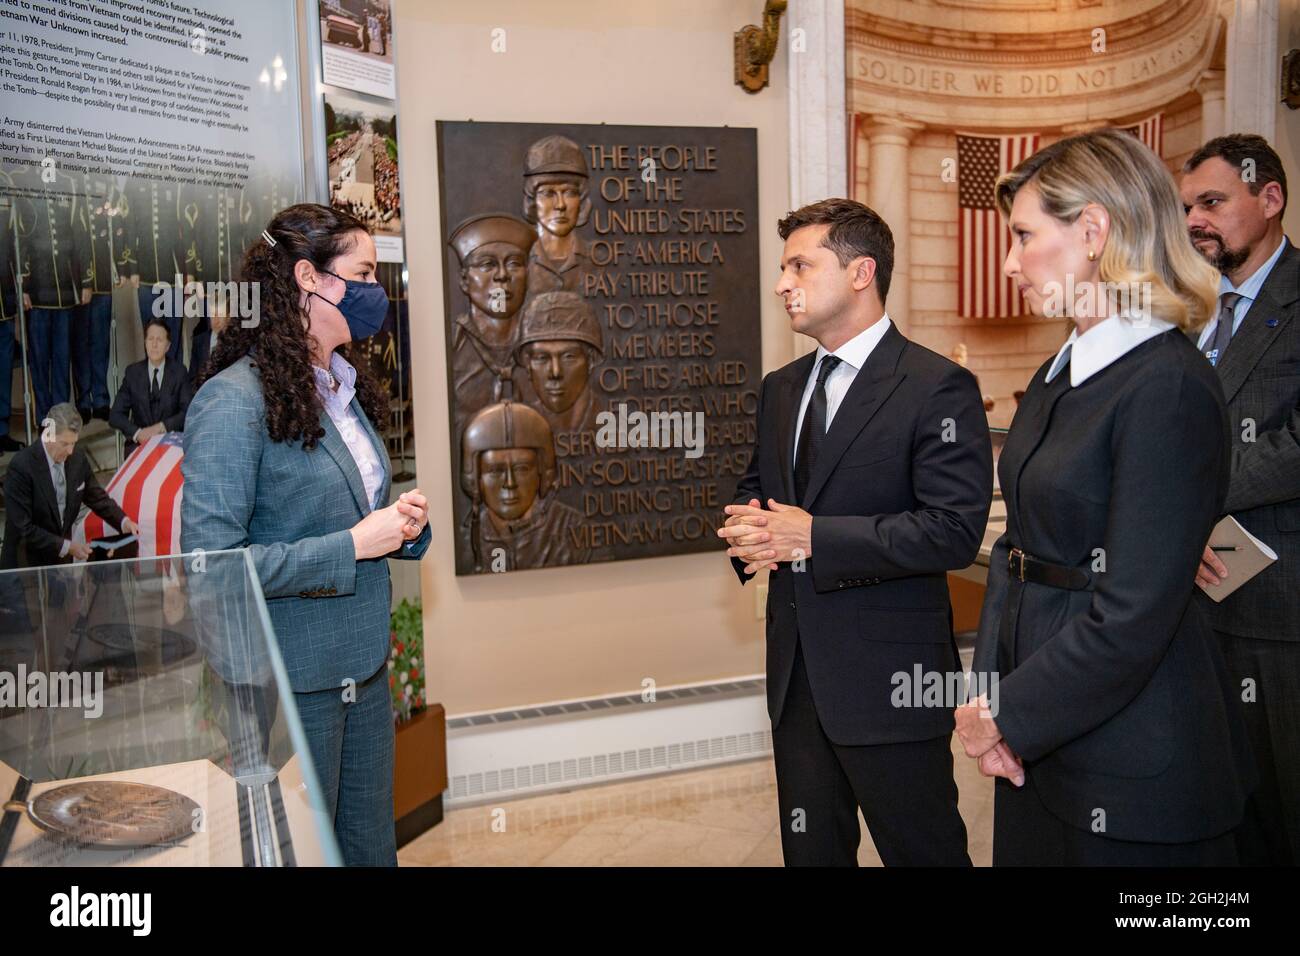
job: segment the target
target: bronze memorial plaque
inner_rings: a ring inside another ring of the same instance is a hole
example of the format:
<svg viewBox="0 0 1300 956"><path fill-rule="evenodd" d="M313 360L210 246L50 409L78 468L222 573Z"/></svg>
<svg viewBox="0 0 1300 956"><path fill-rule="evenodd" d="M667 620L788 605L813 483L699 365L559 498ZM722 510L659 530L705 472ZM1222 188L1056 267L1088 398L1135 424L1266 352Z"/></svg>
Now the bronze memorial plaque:
<svg viewBox="0 0 1300 956"><path fill-rule="evenodd" d="M761 379L756 131L752 129L443 121L437 124L443 237L446 244L445 303L457 574L476 574L719 549L715 532L746 463Z"/></svg>

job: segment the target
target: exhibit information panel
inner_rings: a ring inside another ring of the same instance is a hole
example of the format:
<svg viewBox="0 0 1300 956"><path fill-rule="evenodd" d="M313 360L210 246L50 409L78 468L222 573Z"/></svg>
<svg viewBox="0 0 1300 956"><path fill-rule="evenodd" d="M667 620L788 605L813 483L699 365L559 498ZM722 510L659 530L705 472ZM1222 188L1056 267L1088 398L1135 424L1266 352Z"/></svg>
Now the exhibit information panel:
<svg viewBox="0 0 1300 956"><path fill-rule="evenodd" d="M243 550L164 558L98 561L0 573L0 866L78 865L251 866L338 865L339 854L249 553Z"/></svg>
<svg viewBox="0 0 1300 956"><path fill-rule="evenodd" d="M5 240L15 242L32 308L59 310L79 305L83 288L107 295L118 280L129 278L143 285L186 279L205 283L235 279L241 255L275 211L302 197L302 155L294 3L257 0L224 0L219 4L126 0L104 3L75 0L0 0L0 124L0 192L13 199Z"/></svg>
<svg viewBox="0 0 1300 956"><path fill-rule="evenodd" d="M446 324L457 574L474 574L716 550L716 535L755 439L753 425L761 379L756 133L754 129L522 123L439 122L437 127L443 236L446 245Z"/></svg>

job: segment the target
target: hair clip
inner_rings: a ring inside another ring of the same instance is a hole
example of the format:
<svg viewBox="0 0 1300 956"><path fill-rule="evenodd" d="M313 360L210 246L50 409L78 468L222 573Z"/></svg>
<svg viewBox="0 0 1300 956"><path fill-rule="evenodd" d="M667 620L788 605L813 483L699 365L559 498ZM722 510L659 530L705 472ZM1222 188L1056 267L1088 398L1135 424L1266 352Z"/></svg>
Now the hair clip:
<svg viewBox="0 0 1300 956"><path fill-rule="evenodd" d="M277 243L276 241L265 228L262 231L262 236L270 246L274 247Z"/></svg>

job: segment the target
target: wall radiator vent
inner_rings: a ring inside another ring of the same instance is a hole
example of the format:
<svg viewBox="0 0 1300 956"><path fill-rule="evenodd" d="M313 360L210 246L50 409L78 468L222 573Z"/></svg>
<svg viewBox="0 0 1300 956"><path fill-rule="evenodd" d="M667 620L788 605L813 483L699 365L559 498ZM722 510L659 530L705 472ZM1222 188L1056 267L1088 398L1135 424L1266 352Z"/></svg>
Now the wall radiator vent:
<svg viewBox="0 0 1300 956"><path fill-rule="evenodd" d="M449 809L632 778L762 757L771 754L770 722L766 713L766 681L760 676L730 681L656 689L654 702L643 701L640 694L616 695L457 716L447 721L450 785L444 801Z"/></svg>

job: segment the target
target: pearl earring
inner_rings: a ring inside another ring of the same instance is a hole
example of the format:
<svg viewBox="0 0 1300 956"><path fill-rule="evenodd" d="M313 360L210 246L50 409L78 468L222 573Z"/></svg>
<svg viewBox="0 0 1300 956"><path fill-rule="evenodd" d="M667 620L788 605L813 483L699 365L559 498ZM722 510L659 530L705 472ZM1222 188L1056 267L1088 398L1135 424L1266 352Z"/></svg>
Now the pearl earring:
<svg viewBox="0 0 1300 956"><path fill-rule="evenodd" d="M1094 251L1090 249L1087 255L1089 261L1095 261L1096 255Z"/></svg>

